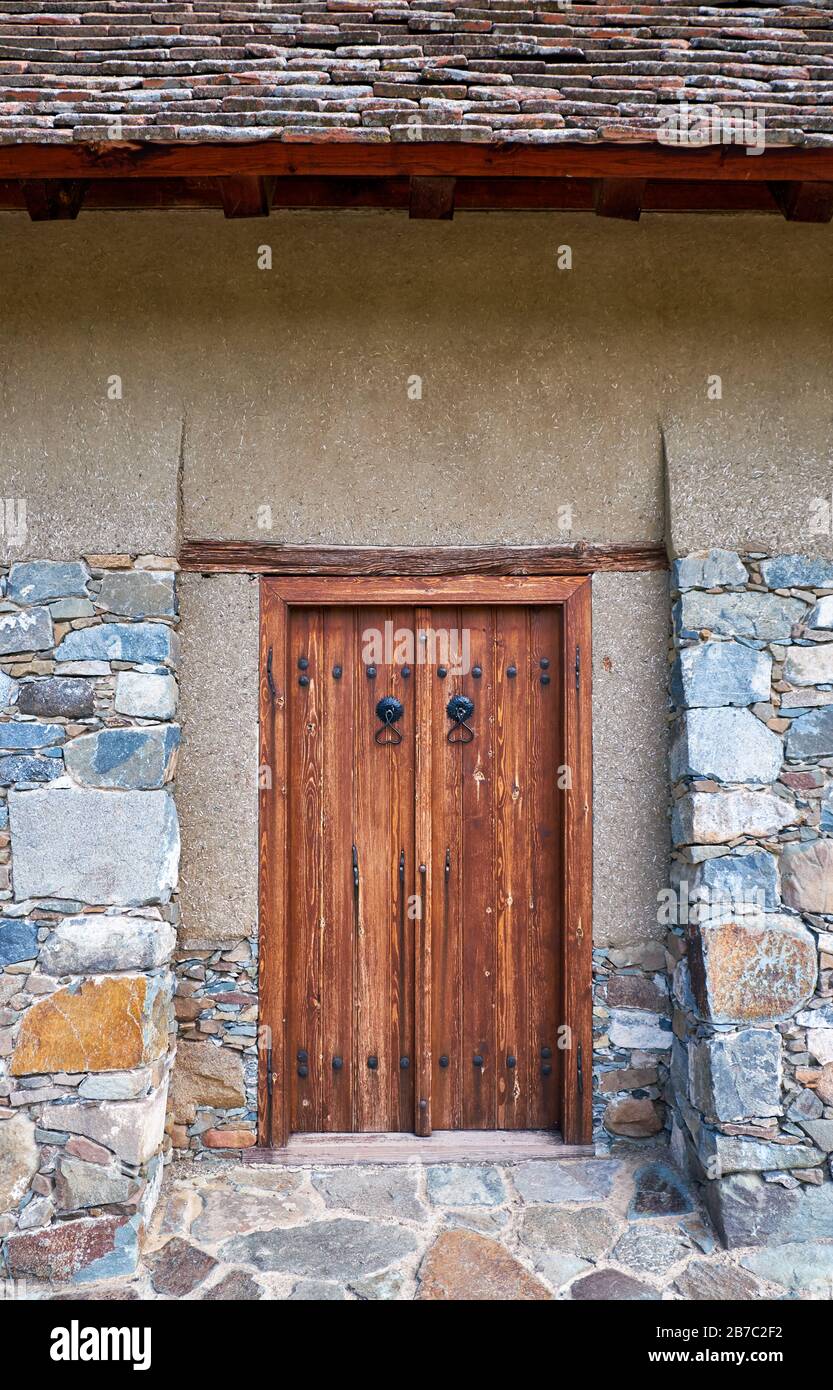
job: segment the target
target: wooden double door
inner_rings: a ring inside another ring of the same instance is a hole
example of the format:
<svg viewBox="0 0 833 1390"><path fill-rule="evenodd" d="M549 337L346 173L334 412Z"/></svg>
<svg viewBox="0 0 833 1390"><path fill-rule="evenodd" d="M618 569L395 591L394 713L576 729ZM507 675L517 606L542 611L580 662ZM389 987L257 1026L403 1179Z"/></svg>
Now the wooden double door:
<svg viewBox="0 0 833 1390"><path fill-rule="evenodd" d="M564 882L564 815L572 775L565 758L564 609L554 603L333 603L282 604L281 689L277 687L270 641L267 698L278 703L284 733L279 816L285 847L282 883L272 864L266 864L266 893L282 892L284 931L272 968L280 971L283 1009L282 1064L269 1063L269 1080L281 1080L285 1133L545 1129L559 1126L565 1077Z"/></svg>

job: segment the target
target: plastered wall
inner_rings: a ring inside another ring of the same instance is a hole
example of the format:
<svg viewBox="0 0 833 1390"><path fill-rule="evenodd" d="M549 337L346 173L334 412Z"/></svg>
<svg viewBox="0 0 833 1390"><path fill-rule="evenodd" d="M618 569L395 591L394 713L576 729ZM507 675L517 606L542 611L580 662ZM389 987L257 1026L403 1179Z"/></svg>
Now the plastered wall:
<svg viewBox="0 0 833 1390"><path fill-rule="evenodd" d="M307 542L386 544L565 540L662 541L681 552L713 544L833 553L833 530L812 530L813 502L830 494L831 230L754 217L646 217L636 227L585 216L468 214L444 224L413 223L394 213L278 214L268 221L230 222L210 213L83 214L75 224L33 224L21 214L0 215L2 498L27 499L28 528L20 553L69 556L88 551L173 552L178 535ZM573 268L558 270L559 248L570 247Z"/></svg>

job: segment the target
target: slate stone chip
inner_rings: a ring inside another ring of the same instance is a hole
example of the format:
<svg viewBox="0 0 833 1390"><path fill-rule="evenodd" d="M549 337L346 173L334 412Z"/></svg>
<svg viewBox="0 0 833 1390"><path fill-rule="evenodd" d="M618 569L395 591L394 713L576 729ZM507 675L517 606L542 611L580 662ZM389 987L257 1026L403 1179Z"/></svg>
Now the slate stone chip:
<svg viewBox="0 0 833 1390"><path fill-rule="evenodd" d="M158 1251L146 1258L154 1291L170 1297L180 1297L193 1291L217 1266L217 1261L210 1255L178 1237L175 1237Z"/></svg>
<svg viewBox="0 0 833 1390"><path fill-rule="evenodd" d="M246 1236L233 1238L221 1247L220 1254L222 1260L251 1265L262 1271L293 1274L320 1279L345 1279L381 1270L413 1253L417 1247L416 1238L410 1231L361 1219L336 1218L289 1229L259 1232Z"/></svg>

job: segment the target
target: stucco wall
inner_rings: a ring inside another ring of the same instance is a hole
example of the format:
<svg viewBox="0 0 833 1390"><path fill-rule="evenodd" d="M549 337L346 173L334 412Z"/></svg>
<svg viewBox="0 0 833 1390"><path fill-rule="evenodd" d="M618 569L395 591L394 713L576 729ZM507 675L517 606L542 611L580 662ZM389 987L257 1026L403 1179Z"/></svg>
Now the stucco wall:
<svg viewBox="0 0 833 1390"><path fill-rule="evenodd" d="M210 213L83 214L76 224L32 224L21 214L0 215L0 298L3 327L0 463L4 497L28 499L29 533L22 554L174 550L180 500L186 535L369 544L559 540L559 507L572 507L573 538L658 542L668 530L676 551L714 544L833 551L831 532L808 535L812 499L829 495L831 230L790 225L773 218L646 217L637 227L576 215L461 215L449 224L413 223L401 214L279 214L266 221L230 223ZM672 515L666 527L660 426L664 432ZM558 247L572 248L572 270L557 270ZM709 376L722 378L722 400L707 399ZM258 269L258 247L271 247L272 270ZM408 399L408 380L422 377L422 400ZM121 377L122 400L108 400L108 382Z"/></svg>

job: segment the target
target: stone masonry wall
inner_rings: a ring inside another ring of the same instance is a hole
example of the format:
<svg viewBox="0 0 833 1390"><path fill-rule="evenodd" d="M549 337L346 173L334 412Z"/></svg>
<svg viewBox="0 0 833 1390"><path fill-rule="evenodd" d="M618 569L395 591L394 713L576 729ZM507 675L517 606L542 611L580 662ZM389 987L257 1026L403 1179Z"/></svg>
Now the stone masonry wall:
<svg viewBox="0 0 833 1390"><path fill-rule="evenodd" d="M82 561L13 563L0 577L0 1266L15 1279L44 1276L84 1280L127 1271L136 1263L140 1228L151 1212L162 1176L162 1150L172 1041L170 960L176 940L179 832L171 790L179 741L176 712L178 644L174 562L156 556L88 556Z"/></svg>
<svg viewBox="0 0 833 1390"><path fill-rule="evenodd" d="M833 752L833 563L818 558L711 550L676 561L672 682L674 733L671 753L673 868L666 908L675 1000L671 1090L675 1111L672 1145L701 1181L720 1232L729 1245L833 1236Z"/></svg>

